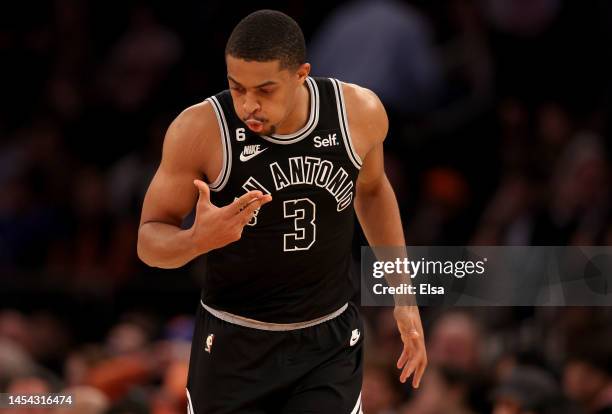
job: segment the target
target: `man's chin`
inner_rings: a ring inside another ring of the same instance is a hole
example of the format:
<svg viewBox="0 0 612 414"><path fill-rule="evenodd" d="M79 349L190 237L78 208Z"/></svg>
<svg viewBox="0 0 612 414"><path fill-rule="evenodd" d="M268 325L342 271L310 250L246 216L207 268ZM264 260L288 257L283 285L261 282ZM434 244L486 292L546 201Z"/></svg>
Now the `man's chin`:
<svg viewBox="0 0 612 414"><path fill-rule="evenodd" d="M276 133L276 126L274 125L272 125L267 132L266 135L272 135Z"/></svg>
<svg viewBox="0 0 612 414"><path fill-rule="evenodd" d="M264 136L268 136L272 135L276 132L276 128L273 126L263 130L260 132L256 132L257 135Z"/></svg>

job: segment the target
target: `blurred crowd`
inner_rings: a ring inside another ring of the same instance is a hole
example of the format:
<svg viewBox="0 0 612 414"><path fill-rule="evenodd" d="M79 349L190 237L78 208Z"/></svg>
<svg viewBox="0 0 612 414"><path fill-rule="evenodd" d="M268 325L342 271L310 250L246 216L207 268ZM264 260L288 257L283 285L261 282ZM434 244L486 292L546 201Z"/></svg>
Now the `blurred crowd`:
<svg viewBox="0 0 612 414"><path fill-rule="evenodd" d="M201 259L177 271L151 270L137 260L135 248L142 197L159 161L164 133L171 120L184 108L226 88L223 48L234 24L257 7L216 2L92 2L57 0L42 3L26 0L0 12L0 189L0 392L69 392L78 397L79 413L185 413L184 384L202 267ZM372 88L384 101L392 124L386 144L386 171L397 193L408 245L612 245L610 138L612 131L612 3L606 0L357 0L313 5L305 1L266 3L293 16L305 30L314 76L331 76ZM504 308L421 309L431 363L418 393L398 382L394 362L402 350L389 309L362 308L368 324L363 402L365 414L542 413L612 413L612 315L609 308ZM355 246L365 243L359 234Z"/></svg>
<svg viewBox="0 0 612 414"><path fill-rule="evenodd" d="M458 309L422 308L429 365L418 390L411 389L410 380L403 384L399 382L400 371L394 366L403 346L390 308L363 308L366 322L364 380L362 390L363 412L369 414L612 414L612 311L608 308L567 307L557 308L535 308L480 308ZM187 412L185 389L194 320L189 314L161 318L150 312L123 312L108 329L98 330L98 339L89 343L76 340L79 328L48 311L26 313L15 310L0 311L0 391L16 395L53 392L73 396L73 407L5 409L2 413L31 414L47 412L89 414L174 414Z"/></svg>

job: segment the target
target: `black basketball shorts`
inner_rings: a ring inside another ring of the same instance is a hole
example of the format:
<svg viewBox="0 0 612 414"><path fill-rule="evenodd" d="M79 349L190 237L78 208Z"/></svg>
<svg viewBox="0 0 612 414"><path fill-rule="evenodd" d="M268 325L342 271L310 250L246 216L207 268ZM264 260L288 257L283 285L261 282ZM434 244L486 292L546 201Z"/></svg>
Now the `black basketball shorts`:
<svg viewBox="0 0 612 414"><path fill-rule="evenodd" d="M355 304L349 303L344 310L340 309L332 319L312 322L305 327L301 324L266 324L254 321L255 325L243 324L242 320L229 322L226 314L199 306L192 344L187 387L188 414L255 414L265 413L356 414L361 413L361 393L363 362L363 324Z"/></svg>

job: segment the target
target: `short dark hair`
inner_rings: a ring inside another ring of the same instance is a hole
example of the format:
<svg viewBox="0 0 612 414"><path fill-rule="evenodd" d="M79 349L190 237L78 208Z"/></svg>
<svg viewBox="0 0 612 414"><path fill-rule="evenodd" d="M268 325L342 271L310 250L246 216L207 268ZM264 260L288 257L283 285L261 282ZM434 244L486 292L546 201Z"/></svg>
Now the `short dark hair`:
<svg viewBox="0 0 612 414"><path fill-rule="evenodd" d="M263 62L275 60L279 60L282 69L295 68L306 62L306 47L303 33L296 21L284 13L273 10L260 10L250 14L240 21L233 30L226 45L225 54L244 60Z"/></svg>

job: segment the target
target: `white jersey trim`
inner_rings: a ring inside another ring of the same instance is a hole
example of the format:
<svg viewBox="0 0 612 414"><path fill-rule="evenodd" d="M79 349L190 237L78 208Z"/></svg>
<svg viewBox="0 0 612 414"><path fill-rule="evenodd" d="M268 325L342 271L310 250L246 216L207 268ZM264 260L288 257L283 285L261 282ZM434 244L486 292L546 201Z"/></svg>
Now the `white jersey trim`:
<svg viewBox="0 0 612 414"><path fill-rule="evenodd" d="M195 414L193 407L192 401L190 395L189 391L186 387L186 393L188 401L187 412L187 414Z"/></svg>
<svg viewBox="0 0 612 414"><path fill-rule="evenodd" d="M334 87L336 98L338 117L343 140L350 160L357 169L361 168L362 163L361 159L355 150L351 138L346 110L341 82L336 79L330 78Z"/></svg>
<svg viewBox="0 0 612 414"><path fill-rule="evenodd" d="M306 328L323 323L335 318L343 313L348 307L348 303L344 304L341 308L331 313L315 319L307 321L294 323L272 323L255 320L227 312L214 309L200 301L202 307L211 314L217 318L233 324L249 328L270 331L288 331Z"/></svg>
<svg viewBox="0 0 612 414"><path fill-rule="evenodd" d="M221 171L218 176L209 186L211 190L217 192L222 190L228 181L232 165L231 146L229 130L225 116L222 107L216 97L212 96L206 100L210 102L215 112L219 126L222 145L222 154L223 158Z"/></svg>
<svg viewBox="0 0 612 414"><path fill-rule="evenodd" d="M291 144L300 141L309 135L317 126L319 118L320 101L318 87L316 83L312 78L308 77L306 81L310 94L310 110L309 119L305 126L296 132L291 134L282 135L278 134L274 134L270 136L265 135L261 135L262 138L270 142L283 145Z"/></svg>
<svg viewBox="0 0 612 414"><path fill-rule="evenodd" d="M362 414L361 397L361 391L360 393L353 409L350 414Z"/></svg>

